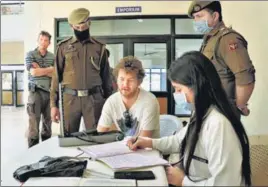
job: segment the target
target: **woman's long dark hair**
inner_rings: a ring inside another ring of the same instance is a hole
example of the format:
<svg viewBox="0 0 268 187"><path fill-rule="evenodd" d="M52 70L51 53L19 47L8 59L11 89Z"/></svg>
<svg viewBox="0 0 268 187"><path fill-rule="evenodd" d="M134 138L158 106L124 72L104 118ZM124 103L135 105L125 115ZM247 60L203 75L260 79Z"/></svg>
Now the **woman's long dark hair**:
<svg viewBox="0 0 268 187"><path fill-rule="evenodd" d="M189 155L187 158L185 167L182 166L186 175L189 177L189 170L192 159L199 136L202 125L203 120L210 106L214 105L230 122L237 135L242 147L242 175L245 181L246 185L250 186L251 184L250 153L249 148L249 141L247 135L243 126L240 120L235 114L233 107L229 102L227 98L226 94L223 88L218 74L214 66L210 60L205 56L201 53L196 51L192 51L184 54L182 56L172 63L169 69L168 74L170 81L184 85L191 88L194 93L194 98L195 112L190 121L186 135L181 144L180 151L180 157L184 156L186 145L189 150Z"/></svg>

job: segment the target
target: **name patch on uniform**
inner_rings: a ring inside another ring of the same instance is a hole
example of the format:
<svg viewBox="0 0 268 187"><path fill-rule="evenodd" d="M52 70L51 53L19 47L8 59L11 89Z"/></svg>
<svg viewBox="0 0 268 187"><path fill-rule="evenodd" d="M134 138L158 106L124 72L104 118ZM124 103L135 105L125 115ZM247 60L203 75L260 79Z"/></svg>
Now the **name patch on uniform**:
<svg viewBox="0 0 268 187"><path fill-rule="evenodd" d="M127 7L116 7L115 10L116 13L122 13L137 12L141 12L142 11L142 7L140 6L131 6Z"/></svg>
<svg viewBox="0 0 268 187"><path fill-rule="evenodd" d="M192 158L201 162L208 164L208 160L194 155L193 156Z"/></svg>

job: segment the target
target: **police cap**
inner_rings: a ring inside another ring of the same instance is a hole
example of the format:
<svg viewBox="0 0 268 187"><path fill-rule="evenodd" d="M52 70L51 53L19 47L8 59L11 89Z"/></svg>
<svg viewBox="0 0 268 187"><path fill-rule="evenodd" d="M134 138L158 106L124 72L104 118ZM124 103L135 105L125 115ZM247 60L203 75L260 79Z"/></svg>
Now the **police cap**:
<svg viewBox="0 0 268 187"><path fill-rule="evenodd" d="M189 9L188 10L188 16L192 18L192 14L200 11L205 8L209 5L215 1L206 1L198 0L194 0L190 5Z"/></svg>
<svg viewBox="0 0 268 187"><path fill-rule="evenodd" d="M89 10L85 8L80 8L73 10L70 14L68 18L69 25L70 24L74 24L74 25L84 22L89 18L89 14L90 14Z"/></svg>

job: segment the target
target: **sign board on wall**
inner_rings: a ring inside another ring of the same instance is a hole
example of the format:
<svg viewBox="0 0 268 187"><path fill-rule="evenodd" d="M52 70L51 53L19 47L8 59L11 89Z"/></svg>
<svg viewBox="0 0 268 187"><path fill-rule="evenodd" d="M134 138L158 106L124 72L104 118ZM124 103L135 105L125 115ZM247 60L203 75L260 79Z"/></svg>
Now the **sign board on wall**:
<svg viewBox="0 0 268 187"><path fill-rule="evenodd" d="M132 12L130 13L137 12L142 12L142 7L140 6L130 6L128 7L115 7L115 12L118 13L129 13Z"/></svg>

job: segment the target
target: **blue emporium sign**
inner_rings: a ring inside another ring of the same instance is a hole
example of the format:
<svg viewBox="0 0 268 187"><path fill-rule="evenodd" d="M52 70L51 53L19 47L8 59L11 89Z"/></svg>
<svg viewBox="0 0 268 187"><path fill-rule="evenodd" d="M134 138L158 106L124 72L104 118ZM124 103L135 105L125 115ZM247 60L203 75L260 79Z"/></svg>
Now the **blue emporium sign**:
<svg viewBox="0 0 268 187"><path fill-rule="evenodd" d="M137 12L141 12L142 11L142 7L140 6L132 6L128 7L116 7L115 9L116 13L124 13Z"/></svg>

